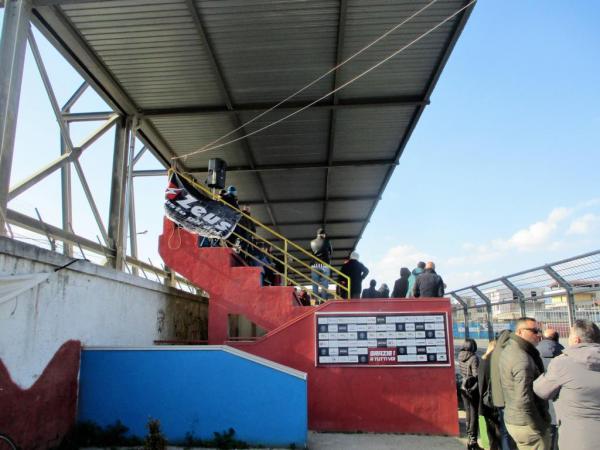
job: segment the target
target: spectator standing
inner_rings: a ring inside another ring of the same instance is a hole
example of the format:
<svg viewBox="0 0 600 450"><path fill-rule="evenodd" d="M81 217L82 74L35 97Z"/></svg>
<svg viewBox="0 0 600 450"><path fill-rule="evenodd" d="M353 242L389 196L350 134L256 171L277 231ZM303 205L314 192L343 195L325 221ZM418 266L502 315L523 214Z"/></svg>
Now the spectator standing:
<svg viewBox="0 0 600 450"><path fill-rule="evenodd" d="M559 336L558 332L551 328L547 328L543 333L543 337L537 347L538 351L541 355L545 370L547 370L549 364L552 359L561 354L564 348L559 342ZM556 448L557 434L557 426L556 415L554 406L554 402L550 400L549 403L549 411L551 418L551 447L552 449Z"/></svg>
<svg viewBox="0 0 600 450"><path fill-rule="evenodd" d="M490 383L492 402L498 413L498 420L500 428L501 446L501 450L514 450L517 448L514 441L507 431L504 419L504 409L505 405L503 392L500 379L500 374L499 363L501 355L507 343L510 339L511 334L511 330L504 330L497 336L496 345L490 357Z"/></svg>
<svg viewBox="0 0 600 450"><path fill-rule="evenodd" d="M444 284L443 280L435 271L435 264L430 261L425 266L425 270L417 278L414 285L413 292L414 297L444 297Z"/></svg>
<svg viewBox="0 0 600 450"><path fill-rule="evenodd" d="M411 275L410 269L403 267L400 271L400 278L395 281L394 286L392 293L392 298L403 298L407 297L408 290L409 284L409 278Z"/></svg>
<svg viewBox="0 0 600 450"><path fill-rule="evenodd" d="M328 299L329 295L327 290L330 282L331 272L329 265L332 252L332 247L325 230L322 228L318 228L316 238L311 241L310 245L313 255L323 262L317 262L312 265L311 274L313 294L317 297L317 301Z"/></svg>
<svg viewBox="0 0 600 450"><path fill-rule="evenodd" d="M476 353L477 349L477 343L472 339L466 338L461 350L458 355L459 368L463 381L461 391L461 395L466 415L467 439L468 439L467 450L484 450L477 444L478 428L478 419L479 393L477 385L479 366L479 358Z"/></svg>
<svg viewBox="0 0 600 450"><path fill-rule="evenodd" d="M585 320L576 320L570 331L568 346L561 355L555 358L550 362L547 372L535 380L533 388L536 394L544 399L556 399L555 406L559 424L558 433L558 443L560 449L594 450L599 448L600 444L600 329L593 322Z"/></svg>
<svg viewBox="0 0 600 450"><path fill-rule="evenodd" d="M378 298L379 294L378 290L376 288L376 280L372 279L369 283L369 288L363 290L361 296L363 299L367 299Z"/></svg>
<svg viewBox="0 0 600 450"><path fill-rule="evenodd" d="M407 293L406 296L408 299L414 297L414 285L418 276L424 272L426 266L425 262L420 261L417 265L417 267L413 269L408 279Z"/></svg>
<svg viewBox="0 0 600 450"><path fill-rule="evenodd" d="M390 291L389 288L386 283L382 283L379 289L378 290L378 298L389 298Z"/></svg>
<svg viewBox="0 0 600 450"><path fill-rule="evenodd" d="M491 356L496 346L496 341L492 340L488 344L486 352L482 357L480 362L478 374L479 402L479 415L484 417L488 438L490 446L490 450L501 450L501 435L498 409L493 405L491 382Z"/></svg>
<svg viewBox="0 0 600 450"><path fill-rule="evenodd" d="M504 396L504 419L508 432L515 442L519 450L550 450L550 416L548 410L548 402L536 396L533 391L533 381L544 372L543 362L536 347L540 339L540 330L537 326L535 319L524 317L517 321L515 334L512 334L500 356L499 365L500 380Z"/></svg>
<svg viewBox="0 0 600 450"><path fill-rule="evenodd" d="M341 272L350 278L350 290L351 298L360 298L362 287L362 281L368 275L369 271L363 264L358 261L360 255L356 252L352 252L348 261L347 260L341 268Z"/></svg>

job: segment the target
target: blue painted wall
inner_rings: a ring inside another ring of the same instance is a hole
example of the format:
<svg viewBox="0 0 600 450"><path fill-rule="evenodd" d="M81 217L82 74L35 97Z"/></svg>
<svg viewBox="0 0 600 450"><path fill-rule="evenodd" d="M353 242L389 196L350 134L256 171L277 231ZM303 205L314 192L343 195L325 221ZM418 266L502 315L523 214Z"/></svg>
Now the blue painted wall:
<svg viewBox="0 0 600 450"><path fill-rule="evenodd" d="M213 438L213 432L221 432L231 428L236 429L235 437L249 443L267 446L305 446L307 434L307 391L306 380L227 352L223 350L166 350L86 350L82 352L78 417L80 421L89 420L103 426L112 424L118 419L130 429L130 433L141 437L147 435L146 424L149 417L159 419L163 433L172 444L182 440L189 431L197 438L208 439Z"/></svg>

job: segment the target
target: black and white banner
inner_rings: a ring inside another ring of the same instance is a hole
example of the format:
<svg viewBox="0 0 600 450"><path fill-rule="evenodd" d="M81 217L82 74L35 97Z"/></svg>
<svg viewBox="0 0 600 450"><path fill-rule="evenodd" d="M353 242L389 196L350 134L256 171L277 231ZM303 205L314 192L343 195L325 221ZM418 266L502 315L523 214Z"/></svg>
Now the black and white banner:
<svg viewBox="0 0 600 450"><path fill-rule="evenodd" d="M232 233L242 215L229 207L208 197L173 171L170 176L165 194L165 213L168 218L188 231L205 237L225 239Z"/></svg>

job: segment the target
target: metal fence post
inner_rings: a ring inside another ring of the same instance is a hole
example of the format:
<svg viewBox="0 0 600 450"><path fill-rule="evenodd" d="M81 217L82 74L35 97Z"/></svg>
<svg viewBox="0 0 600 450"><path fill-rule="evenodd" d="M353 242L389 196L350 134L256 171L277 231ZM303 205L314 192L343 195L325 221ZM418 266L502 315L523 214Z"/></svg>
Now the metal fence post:
<svg viewBox="0 0 600 450"><path fill-rule="evenodd" d="M465 332L465 338L469 338L469 319L468 306L466 302L458 295L453 292L449 294L452 296L462 305L463 309L464 320Z"/></svg>
<svg viewBox="0 0 600 450"><path fill-rule="evenodd" d="M0 235L4 235L13 156L19 104L25 56L26 51L28 30L30 26L31 0L12 0L5 2L4 17L0 41Z"/></svg>
<svg viewBox="0 0 600 450"><path fill-rule="evenodd" d="M499 280L504 284L510 289L513 294L513 296L517 298L519 304L520 312L521 317L525 317L526 313L524 295L522 291L515 286L508 278L504 277Z"/></svg>
<svg viewBox="0 0 600 450"><path fill-rule="evenodd" d="M494 339L494 333L492 319L492 307L490 299L484 294L483 294L481 290L475 286L470 287L474 293L475 292L485 303L488 317L488 338L490 341Z"/></svg>
<svg viewBox="0 0 600 450"><path fill-rule="evenodd" d="M574 325L575 317L575 306L573 290L573 286L559 274L550 266L546 265L543 269L548 275L558 283L558 285L564 289L567 295L567 310L569 325L570 328Z"/></svg>

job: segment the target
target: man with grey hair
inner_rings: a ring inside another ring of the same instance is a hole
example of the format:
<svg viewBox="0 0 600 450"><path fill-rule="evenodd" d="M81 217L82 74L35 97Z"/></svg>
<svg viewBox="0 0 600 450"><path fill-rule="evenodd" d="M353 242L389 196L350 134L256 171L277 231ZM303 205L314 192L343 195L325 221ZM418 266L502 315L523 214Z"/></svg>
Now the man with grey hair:
<svg viewBox="0 0 600 450"><path fill-rule="evenodd" d="M570 331L568 346L561 355L555 358L550 362L547 372L535 380L533 387L535 394L544 399L554 399L558 423L558 442L561 449L594 450L599 448L600 444L600 330L596 324L587 320L576 320Z"/></svg>
<svg viewBox="0 0 600 450"><path fill-rule="evenodd" d="M543 362L536 347L540 339L540 331L534 318L523 317L517 320L515 333L511 334L499 358L499 373L501 386L504 398L504 421L508 432L515 442L519 450L550 450L550 416L548 410L548 402L536 396L533 391L533 381L544 372Z"/></svg>
<svg viewBox="0 0 600 450"><path fill-rule="evenodd" d="M415 282L413 290L414 297L444 297L444 283L442 279L435 271L435 264L431 261L426 263L424 272L418 276Z"/></svg>

